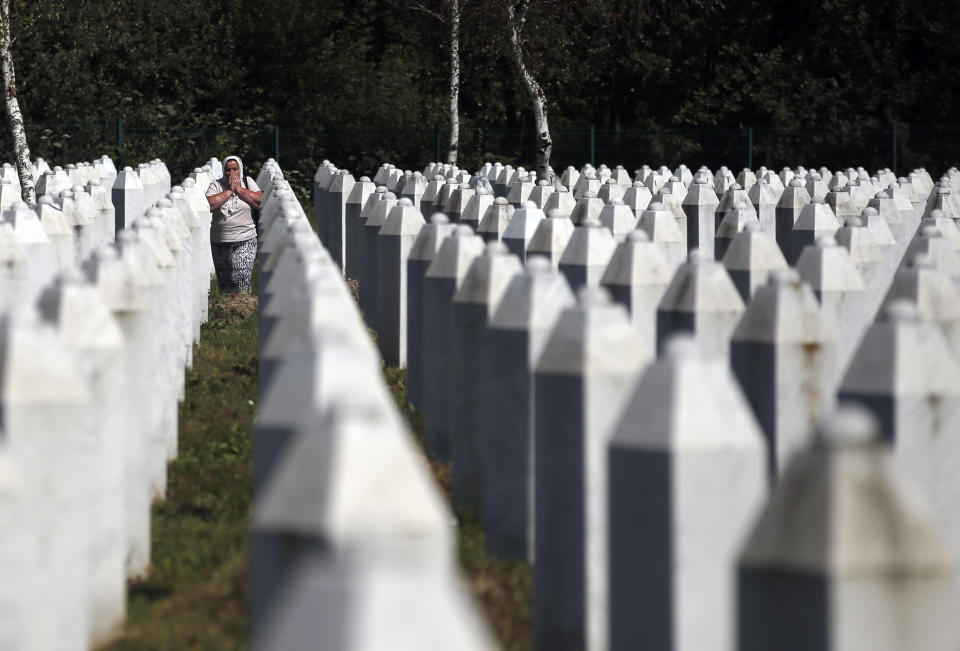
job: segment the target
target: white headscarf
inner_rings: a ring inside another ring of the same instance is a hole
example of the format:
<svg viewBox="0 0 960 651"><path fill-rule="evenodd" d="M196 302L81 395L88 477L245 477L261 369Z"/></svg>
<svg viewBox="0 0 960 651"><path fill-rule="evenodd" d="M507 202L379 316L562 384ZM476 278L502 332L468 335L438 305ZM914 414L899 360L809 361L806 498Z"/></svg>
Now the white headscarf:
<svg viewBox="0 0 960 651"><path fill-rule="evenodd" d="M234 193L221 209L225 215L229 216L239 211L240 207L240 198ZM225 158L223 162L224 176L221 180L226 182L226 166L229 161L233 160L237 161L242 185L246 187L245 177L244 177L242 160L238 156L232 155ZM221 185L228 186L227 182Z"/></svg>

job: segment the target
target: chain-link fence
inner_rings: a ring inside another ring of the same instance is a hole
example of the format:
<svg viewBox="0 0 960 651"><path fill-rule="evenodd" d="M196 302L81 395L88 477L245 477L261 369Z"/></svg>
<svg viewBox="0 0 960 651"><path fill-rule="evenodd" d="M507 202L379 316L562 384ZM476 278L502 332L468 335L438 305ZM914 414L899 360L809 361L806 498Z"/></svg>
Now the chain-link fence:
<svg viewBox="0 0 960 651"><path fill-rule="evenodd" d="M923 165L936 175L960 160L960 127L893 125L886 128L825 128L820 130L769 128L703 129L662 129L650 128L602 129L592 126L553 129L551 133L554 142L551 161L555 169L587 163L625 166L630 172L642 165L674 167L682 162L694 169L704 164L713 169L725 164L734 171L745 166L778 169L784 165L835 168L862 165L868 169L889 167L901 174ZM401 129L291 129L280 127L251 131L235 128L184 129L180 128L144 128L117 120L26 125L33 157L42 156L52 164L64 164L108 154L123 166L161 157L177 179L211 156L239 155L255 169L267 157L277 157L295 188L308 194L314 170L324 158L359 175L372 173L385 160L407 169L420 169L428 161L445 159L449 134L441 128ZM460 129L459 166L474 170L488 159L531 166L535 160L536 132L532 129L465 126ZM9 133L3 129L0 140L3 151L11 152Z"/></svg>

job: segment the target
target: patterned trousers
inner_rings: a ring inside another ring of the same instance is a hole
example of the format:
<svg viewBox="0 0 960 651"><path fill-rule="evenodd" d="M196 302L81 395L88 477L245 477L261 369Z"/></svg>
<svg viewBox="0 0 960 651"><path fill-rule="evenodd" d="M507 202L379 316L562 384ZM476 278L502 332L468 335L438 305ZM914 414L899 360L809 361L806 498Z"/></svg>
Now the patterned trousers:
<svg viewBox="0 0 960 651"><path fill-rule="evenodd" d="M257 237L238 242L211 242L212 255L220 293L251 292L251 279L257 251Z"/></svg>

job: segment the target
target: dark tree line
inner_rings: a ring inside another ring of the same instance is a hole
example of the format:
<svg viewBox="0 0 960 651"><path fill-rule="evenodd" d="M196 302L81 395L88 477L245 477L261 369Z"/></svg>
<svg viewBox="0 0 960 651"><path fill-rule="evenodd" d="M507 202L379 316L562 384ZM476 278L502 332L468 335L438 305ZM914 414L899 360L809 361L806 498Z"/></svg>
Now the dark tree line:
<svg viewBox="0 0 960 651"><path fill-rule="evenodd" d="M38 151L43 150L44 129L57 124L102 121L106 126L120 114L127 125L142 129L189 129L229 127L239 131L265 130L274 125L331 135L348 132L370 161L396 156L407 141L434 155L429 129L449 125L450 27L398 0L248 0L147 2L143 0L12 0L19 97L28 131L40 129ZM606 128L775 126L814 129L893 124L955 124L959 85L955 56L960 49L960 12L946 2L832 0L799 4L776 0L592 0L588 2L530 0L526 15L525 60L546 94L552 127L593 124ZM534 127L528 93L513 70L503 0L472 0L464 5L460 23L460 123L463 128ZM421 0L442 13L449 0ZM331 156L347 154L330 145Z"/></svg>

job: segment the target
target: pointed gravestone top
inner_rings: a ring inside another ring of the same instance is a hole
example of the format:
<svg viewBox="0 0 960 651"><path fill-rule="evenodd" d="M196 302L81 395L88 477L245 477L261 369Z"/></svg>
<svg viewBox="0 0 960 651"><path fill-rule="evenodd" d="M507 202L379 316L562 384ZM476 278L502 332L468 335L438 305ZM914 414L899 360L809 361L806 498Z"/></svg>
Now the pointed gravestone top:
<svg viewBox="0 0 960 651"><path fill-rule="evenodd" d="M133 312L146 311L149 306L140 291L140 286L132 268L121 260L116 249L111 245L106 245L99 248L83 262L83 269L87 279L97 287L109 308L117 312Z"/></svg>
<svg viewBox="0 0 960 651"><path fill-rule="evenodd" d="M455 278L461 280L475 257L482 254L484 247L484 243L481 237L475 235L471 227L466 225L457 225L450 236L444 239L438 251L426 273L426 277L449 278Z"/></svg>
<svg viewBox="0 0 960 651"><path fill-rule="evenodd" d="M560 258L560 264L604 264L609 261L616 246L616 242L610 230L604 227L596 217L588 217L572 234Z"/></svg>
<svg viewBox="0 0 960 651"><path fill-rule="evenodd" d="M646 232L651 241L658 242L685 242L685 236L672 212L664 207L658 200L650 203L639 219L637 227Z"/></svg>
<svg viewBox="0 0 960 651"><path fill-rule="evenodd" d="M765 178L751 187L748 193L749 199L755 207L764 206L776 206L780 199L783 193L774 188Z"/></svg>
<svg viewBox="0 0 960 651"><path fill-rule="evenodd" d="M743 394L731 373L725 359L705 356L700 352L693 337L687 334L677 334L668 338L664 354L647 368L638 381L632 397L627 403L614 434L614 444L619 447L664 451L691 451L715 449L760 448L764 445L763 435Z"/></svg>
<svg viewBox="0 0 960 651"><path fill-rule="evenodd" d="M673 270L658 246L652 242L643 230L634 230L627 235L626 240L618 245L600 281L601 285L667 285L672 277Z"/></svg>
<svg viewBox="0 0 960 651"><path fill-rule="evenodd" d="M393 236L416 236L425 225L425 221L419 208L415 207L409 199L405 198L400 200L390 212L380 231L380 235Z"/></svg>
<svg viewBox="0 0 960 651"><path fill-rule="evenodd" d="M805 247L797 262L796 267L804 281L809 283L817 291L840 291L861 290L865 288L862 276L856 268L847 250L839 245L833 236L820 236L814 246Z"/></svg>
<svg viewBox="0 0 960 651"><path fill-rule="evenodd" d="M868 207L861 212L860 218L869 230L874 241L879 246L891 246L897 243L888 225L886 220L882 218L876 208Z"/></svg>
<svg viewBox="0 0 960 651"><path fill-rule="evenodd" d="M869 265L881 263L884 259L883 253L877 245L870 230L866 226L864 220L859 217L848 217L845 221L845 225L835 233L835 240L849 252L851 259L856 265Z"/></svg>
<svg viewBox="0 0 960 651"><path fill-rule="evenodd" d="M609 294L604 288L585 286L579 289L577 304L563 311L550 335L536 366L537 373L578 376L599 374L628 375L638 372L650 358L652 351L644 350L643 342L633 329L624 306L612 302Z"/></svg>
<svg viewBox="0 0 960 651"><path fill-rule="evenodd" d="M425 559L431 555L442 566L448 563L446 547L452 544L449 517L408 440L409 434L403 431L396 418L381 418L334 410L329 412L312 435L296 437L275 470L256 507L253 524L258 530L290 532L318 537L338 551L395 553L406 551L398 560L410 561L409 552L421 551Z"/></svg>
<svg viewBox="0 0 960 651"><path fill-rule="evenodd" d="M18 240L22 244L31 244L48 243L49 239L36 213L24 202L16 200L10 208L3 213L3 219L12 225Z"/></svg>
<svg viewBox="0 0 960 651"><path fill-rule="evenodd" d="M960 321L960 297L957 293L950 277L938 269L933 258L925 253L917 253L908 262L906 266L898 270L884 300L884 308L899 300L907 300L915 305L922 317L932 322L951 322Z"/></svg>
<svg viewBox="0 0 960 651"><path fill-rule="evenodd" d="M6 222L0 221L0 265L3 265L10 269L27 262L27 257L17 237L12 225Z"/></svg>
<svg viewBox="0 0 960 651"><path fill-rule="evenodd" d="M116 349L123 345L124 340L119 326L111 313L110 308L97 288L87 282L78 268L71 268L63 271L57 279L43 291L38 301L38 307L44 319L54 324L60 339L63 344L72 349L93 350Z"/></svg>
<svg viewBox="0 0 960 651"><path fill-rule="evenodd" d="M687 261L678 268L660 303L658 310L669 312L742 312L745 308L743 301L728 273L722 264L711 259L709 255L696 248L689 252Z"/></svg>
<svg viewBox="0 0 960 651"><path fill-rule="evenodd" d="M490 327L509 330L518 330L522 329L537 330L552 327L559 315L560 311L575 304L575 298L564 276L553 271L549 261L545 256L533 255L528 258L525 270L513 277L490 320Z"/></svg>
<svg viewBox="0 0 960 651"><path fill-rule="evenodd" d="M952 277L960 277L960 259L951 242L944 238L940 229L934 225L928 225L920 228L919 234L910 241L904 257L909 259L918 252L924 252L929 254L941 270Z"/></svg>
<svg viewBox="0 0 960 651"><path fill-rule="evenodd" d="M769 343L774 345L789 344L810 344L835 341L836 334L830 322L824 318L817 300L810 286L802 281L795 269L783 268L772 272L767 284L758 288L752 297L743 316L732 337L732 341Z"/></svg>
<svg viewBox="0 0 960 651"><path fill-rule="evenodd" d="M931 226L937 228L943 237L950 241L955 249L960 249L960 232L954 220L944 214L942 210L937 209L930 212L930 214L921 221L920 225L921 233L924 228Z"/></svg>
<svg viewBox="0 0 960 651"><path fill-rule="evenodd" d="M834 213L829 204L825 203L823 198L815 196L801 211L794 225L794 230L813 230L820 231L833 229L834 230L838 229L840 225Z"/></svg>
<svg viewBox="0 0 960 651"><path fill-rule="evenodd" d="M960 368L947 351L947 344L937 326L923 320L915 304L907 300L895 300L887 305L882 319L869 327L848 368L841 384L841 391L851 394L889 396L903 396L956 395L960 389Z"/></svg>
<svg viewBox="0 0 960 651"><path fill-rule="evenodd" d="M84 405L91 398L72 356L59 341L52 327L41 322L38 313L32 309L5 313L0 318L0 403L5 409L20 406L67 405Z"/></svg>
<svg viewBox="0 0 960 651"><path fill-rule="evenodd" d="M806 573L840 579L887 579L893 582L906 574L950 575L954 568L948 549L923 512L903 492L892 466L889 449L881 441L878 424L870 413L856 406L844 405L817 430L811 443L791 460L775 487L769 502L750 533L740 559L740 567Z"/></svg>
<svg viewBox="0 0 960 651"><path fill-rule="evenodd" d="M743 230L735 236L723 258L723 263L726 268L732 270L769 270L787 268L787 263L775 239L769 234L762 231L756 217L749 213L752 217L744 226Z"/></svg>
<svg viewBox="0 0 960 651"><path fill-rule="evenodd" d="M719 205L720 201L713 187L709 185L707 177L703 174L698 173L689 187L682 201L682 205L691 206L711 206L715 207Z"/></svg>
<svg viewBox="0 0 960 651"><path fill-rule="evenodd" d="M444 239L454 228L449 222L449 218L444 213L434 213L430 219L430 223L425 225L421 228L409 254L409 260L423 260L432 261Z"/></svg>
<svg viewBox="0 0 960 651"><path fill-rule="evenodd" d="M493 241L486 244L483 254L474 260L454 296L452 302L485 305L488 309L488 315L495 308L514 275L522 271L522 266L518 258L510 253L506 245L498 241Z"/></svg>

